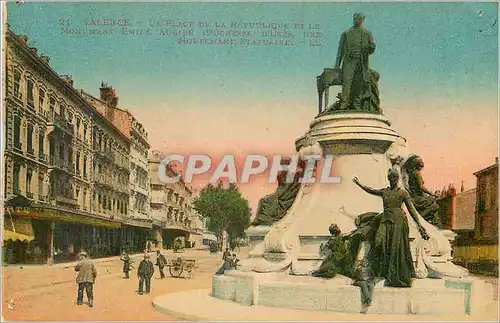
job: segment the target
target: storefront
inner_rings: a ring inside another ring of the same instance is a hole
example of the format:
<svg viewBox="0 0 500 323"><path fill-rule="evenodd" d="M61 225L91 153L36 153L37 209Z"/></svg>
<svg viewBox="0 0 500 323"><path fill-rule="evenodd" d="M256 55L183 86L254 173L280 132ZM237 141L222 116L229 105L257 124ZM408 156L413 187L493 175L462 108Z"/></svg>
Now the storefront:
<svg viewBox="0 0 500 323"><path fill-rule="evenodd" d="M82 250L87 251L91 257L95 258L120 254L120 223L104 219L93 217L77 210L65 209L48 205L35 205L27 207L6 207L4 219L4 256L7 263L48 263L70 261L75 260L78 253Z"/></svg>
<svg viewBox="0 0 500 323"><path fill-rule="evenodd" d="M84 250L88 252L91 257L95 258L120 255L120 229L118 228L85 225L80 223L55 222L54 235L54 261L57 262L71 261L76 259L79 251Z"/></svg>
<svg viewBox="0 0 500 323"><path fill-rule="evenodd" d="M44 240L45 236L40 234L36 235L31 219L12 215L9 210L6 210L4 217L3 240L3 260L5 264L28 263L43 263L46 261L47 249L47 244ZM35 230L39 232L41 230Z"/></svg>
<svg viewBox="0 0 500 323"><path fill-rule="evenodd" d="M122 223L121 234L121 245L122 251L126 251L129 253L135 253L142 252L146 249L147 245L147 241L152 239L153 235L152 228L152 220L147 219L128 218L130 219L123 219Z"/></svg>
<svg viewBox="0 0 500 323"><path fill-rule="evenodd" d="M173 249L174 241L177 237L181 237L182 238L184 242L184 246L187 247L189 242L190 232L183 229L181 227L169 226L169 228L163 230L163 244L165 249Z"/></svg>

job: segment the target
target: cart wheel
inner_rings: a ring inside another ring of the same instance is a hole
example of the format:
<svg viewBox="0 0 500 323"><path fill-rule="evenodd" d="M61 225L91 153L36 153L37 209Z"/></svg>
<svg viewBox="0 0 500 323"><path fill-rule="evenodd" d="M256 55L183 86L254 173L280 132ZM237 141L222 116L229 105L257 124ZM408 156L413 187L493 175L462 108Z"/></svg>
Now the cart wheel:
<svg viewBox="0 0 500 323"><path fill-rule="evenodd" d="M189 278L192 278L192 272L194 268L194 264L192 263L186 263L185 267L184 265L184 269L187 273L187 277Z"/></svg>
<svg viewBox="0 0 500 323"><path fill-rule="evenodd" d="M183 269L181 265L174 265L169 268L169 271L172 277L178 277L182 274L183 270Z"/></svg>

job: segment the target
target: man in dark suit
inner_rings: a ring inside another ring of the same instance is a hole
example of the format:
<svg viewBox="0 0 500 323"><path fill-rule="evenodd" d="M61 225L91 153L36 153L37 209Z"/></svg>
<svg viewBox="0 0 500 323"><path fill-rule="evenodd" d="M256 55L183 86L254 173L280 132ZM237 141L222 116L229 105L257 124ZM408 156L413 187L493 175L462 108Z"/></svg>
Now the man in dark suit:
<svg viewBox="0 0 500 323"><path fill-rule="evenodd" d="M166 266L167 261L164 255L162 254L161 254L160 250L157 250L157 259L156 264L159 268L160 274L161 279L165 278L164 270L165 264Z"/></svg>
<svg viewBox="0 0 500 323"><path fill-rule="evenodd" d="M75 267L75 269L78 273L76 280L78 287L77 305L82 305L83 301L83 293L85 288L87 296L88 302L88 306L93 308L93 284L95 283L95 279L97 275L97 272L95 267L91 260L88 258L88 254L83 251L79 253L80 260Z"/></svg>
<svg viewBox="0 0 500 323"><path fill-rule="evenodd" d="M146 294L150 293L151 283L151 279L154 273L154 266L150 259L150 258L149 254L145 254L144 258L140 263L138 269L138 273L137 273L139 281L139 286L138 293L139 295L143 295L143 288L145 282L146 288Z"/></svg>
<svg viewBox="0 0 500 323"><path fill-rule="evenodd" d="M123 270L125 277L123 278L129 279L129 273L131 265L131 260L129 255L124 251L122 254L121 261L123 261Z"/></svg>
<svg viewBox="0 0 500 323"><path fill-rule="evenodd" d="M339 44L335 67L341 68L343 88L342 89L342 98L341 109L346 110L360 94L364 93L368 81L369 55L374 53L376 46L371 32L362 26L365 18L360 12L353 15L353 26L344 32L342 34Z"/></svg>

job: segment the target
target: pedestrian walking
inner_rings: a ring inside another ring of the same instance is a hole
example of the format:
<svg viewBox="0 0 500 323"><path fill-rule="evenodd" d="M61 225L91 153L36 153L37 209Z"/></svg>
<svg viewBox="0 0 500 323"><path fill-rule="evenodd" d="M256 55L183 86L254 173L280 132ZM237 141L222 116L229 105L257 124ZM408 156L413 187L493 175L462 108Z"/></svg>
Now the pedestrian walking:
<svg viewBox="0 0 500 323"><path fill-rule="evenodd" d="M124 251L122 254L121 261L123 261L124 262L123 267L124 278L127 279L129 279L129 274L131 262L130 256Z"/></svg>
<svg viewBox="0 0 500 323"><path fill-rule="evenodd" d="M160 250L157 250L157 259L156 264L159 268L160 276L161 279L165 278L164 269L165 266L167 261L165 256L162 254L161 254Z"/></svg>
<svg viewBox="0 0 500 323"><path fill-rule="evenodd" d="M231 257L231 251L230 253L229 248L226 248L226 249L223 254L222 259L224 261L229 257Z"/></svg>
<svg viewBox="0 0 500 323"><path fill-rule="evenodd" d="M137 273L139 281L139 285L138 292L139 295L142 295L144 290L143 291L144 284L145 282L146 288L146 294L150 293L151 285L151 279L154 273L154 266L150 259L150 258L149 254L146 254L140 264L138 268L138 273Z"/></svg>
<svg viewBox="0 0 500 323"><path fill-rule="evenodd" d="M88 302L88 306L93 308L93 287L97 274L96 268L92 262L88 257L88 254L83 251L78 254L80 259L75 268L78 273L76 280L78 286L77 305L83 305L83 295L85 289L86 291Z"/></svg>

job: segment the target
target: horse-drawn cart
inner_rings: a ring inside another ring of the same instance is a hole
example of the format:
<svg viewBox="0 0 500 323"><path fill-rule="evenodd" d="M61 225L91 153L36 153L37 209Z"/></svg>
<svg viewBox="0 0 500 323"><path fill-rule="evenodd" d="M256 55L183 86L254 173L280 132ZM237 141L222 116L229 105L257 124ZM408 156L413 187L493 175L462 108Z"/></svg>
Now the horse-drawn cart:
<svg viewBox="0 0 500 323"><path fill-rule="evenodd" d="M186 272L186 278L191 278L193 274L193 272L195 268L195 260L193 259L184 259L179 257L177 258L171 259L167 259L167 267L169 267L169 272L172 277L180 277L184 271L185 274Z"/></svg>

